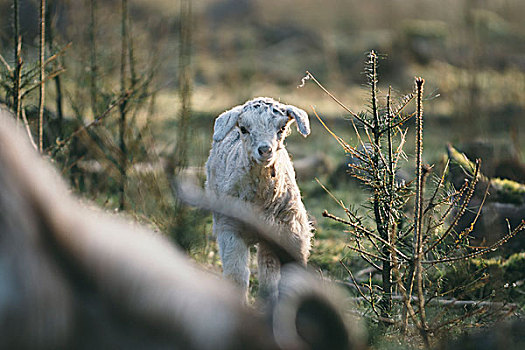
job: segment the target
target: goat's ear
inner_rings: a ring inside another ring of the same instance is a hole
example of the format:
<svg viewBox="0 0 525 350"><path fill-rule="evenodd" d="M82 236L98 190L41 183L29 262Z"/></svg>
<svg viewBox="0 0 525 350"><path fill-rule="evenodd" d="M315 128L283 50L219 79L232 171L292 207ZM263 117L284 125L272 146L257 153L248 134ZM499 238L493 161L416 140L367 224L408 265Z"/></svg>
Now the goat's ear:
<svg viewBox="0 0 525 350"><path fill-rule="evenodd" d="M286 109L287 113L289 117L294 118L297 124L298 131L305 137L309 135L310 133L310 126L308 114L303 110L294 106L288 105L287 104Z"/></svg>
<svg viewBox="0 0 525 350"><path fill-rule="evenodd" d="M223 140L226 136L236 124L239 116L242 110L242 106L237 106L229 110L224 112L215 120L214 129L213 140L217 142Z"/></svg>

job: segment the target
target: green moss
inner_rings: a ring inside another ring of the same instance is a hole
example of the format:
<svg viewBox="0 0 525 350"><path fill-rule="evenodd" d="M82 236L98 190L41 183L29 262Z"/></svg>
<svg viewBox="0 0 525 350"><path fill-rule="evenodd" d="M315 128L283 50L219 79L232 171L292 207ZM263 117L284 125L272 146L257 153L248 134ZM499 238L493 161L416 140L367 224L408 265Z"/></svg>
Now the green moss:
<svg viewBox="0 0 525 350"><path fill-rule="evenodd" d="M451 160L459 165L469 173L467 174L473 175L475 170L475 164L471 161L468 158L465 154L460 152L455 148L451 145L448 145L448 153L449 157Z"/></svg>
<svg viewBox="0 0 525 350"><path fill-rule="evenodd" d="M525 201L525 185L511 180L505 179L495 178L491 180L492 187L496 190L495 192L496 196L495 200L505 203L523 204Z"/></svg>
<svg viewBox="0 0 525 350"><path fill-rule="evenodd" d="M509 258L505 259L498 257L488 259L478 258L459 264L448 266L440 271L442 281L439 288L439 292L443 293L454 289L455 286L462 285L468 286L468 288L455 290L447 296L463 299L476 299L488 297L495 291L497 296L504 299L508 297L514 302L525 302L521 285L525 277L525 252L512 254Z"/></svg>
<svg viewBox="0 0 525 350"><path fill-rule="evenodd" d="M501 264L504 270L504 274L505 278L512 282L521 280L525 279L525 252L517 253L512 255Z"/></svg>

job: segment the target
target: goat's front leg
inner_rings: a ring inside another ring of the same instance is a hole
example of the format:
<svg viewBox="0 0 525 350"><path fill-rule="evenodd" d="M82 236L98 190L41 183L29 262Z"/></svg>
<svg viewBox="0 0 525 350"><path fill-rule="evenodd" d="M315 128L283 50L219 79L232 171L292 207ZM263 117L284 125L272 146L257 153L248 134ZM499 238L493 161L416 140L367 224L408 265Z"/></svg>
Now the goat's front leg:
<svg viewBox="0 0 525 350"><path fill-rule="evenodd" d="M215 214L214 217L214 231L217 236L219 251L223 267L223 275L227 278L233 281L240 286L246 298L248 292L250 271L248 266L249 262L249 247L239 235L239 224L231 219Z"/></svg>
<svg viewBox="0 0 525 350"><path fill-rule="evenodd" d="M273 252L264 244L260 243L258 246L257 255L258 270L259 290L259 296L271 303L276 303L278 296L278 289L280 278L280 262Z"/></svg>

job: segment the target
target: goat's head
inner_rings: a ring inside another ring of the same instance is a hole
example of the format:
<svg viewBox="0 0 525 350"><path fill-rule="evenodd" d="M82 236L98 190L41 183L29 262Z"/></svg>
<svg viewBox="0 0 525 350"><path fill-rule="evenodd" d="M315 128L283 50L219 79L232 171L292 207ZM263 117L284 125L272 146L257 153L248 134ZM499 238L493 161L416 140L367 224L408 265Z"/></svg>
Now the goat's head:
<svg viewBox="0 0 525 350"><path fill-rule="evenodd" d="M295 120L299 132L306 137L310 132L310 128L308 116L306 112L294 106L282 104L270 98L256 98L221 114L216 120L214 130L214 141L221 141L233 128L237 128L241 139L249 156L256 162L268 166L272 164L275 159L277 151L284 146L284 139L289 133L289 125Z"/></svg>

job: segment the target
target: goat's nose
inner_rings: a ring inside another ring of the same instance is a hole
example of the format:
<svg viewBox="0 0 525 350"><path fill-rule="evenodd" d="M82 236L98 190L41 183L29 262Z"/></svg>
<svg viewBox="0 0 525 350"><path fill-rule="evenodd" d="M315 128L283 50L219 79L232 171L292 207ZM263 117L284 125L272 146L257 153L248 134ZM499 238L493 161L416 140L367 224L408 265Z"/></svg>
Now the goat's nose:
<svg viewBox="0 0 525 350"><path fill-rule="evenodd" d="M267 145L262 145L264 146L260 146L258 149L259 154L262 156L270 155L272 152L272 151L271 147Z"/></svg>

